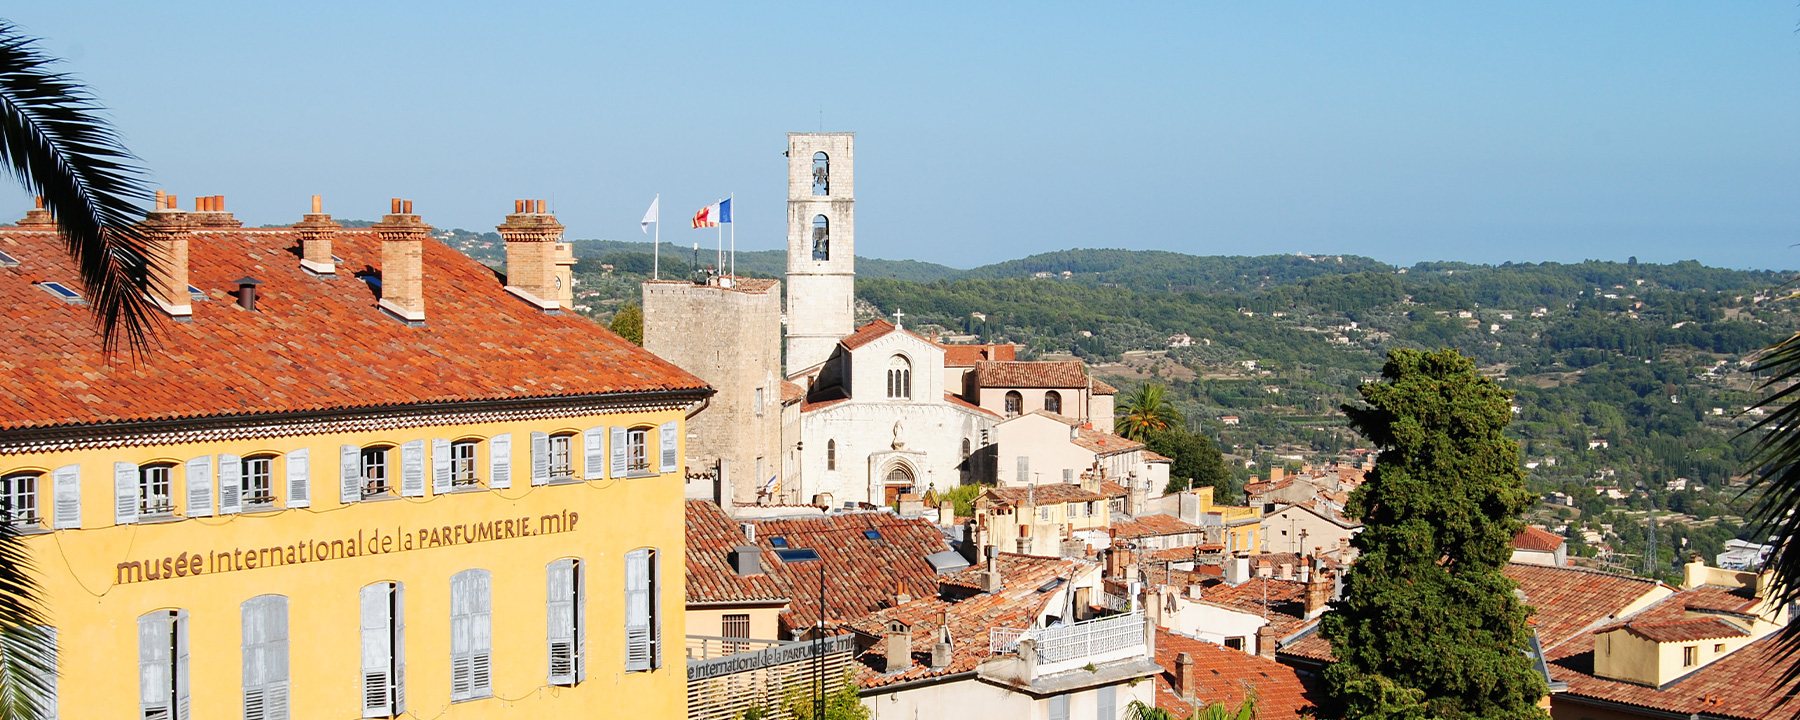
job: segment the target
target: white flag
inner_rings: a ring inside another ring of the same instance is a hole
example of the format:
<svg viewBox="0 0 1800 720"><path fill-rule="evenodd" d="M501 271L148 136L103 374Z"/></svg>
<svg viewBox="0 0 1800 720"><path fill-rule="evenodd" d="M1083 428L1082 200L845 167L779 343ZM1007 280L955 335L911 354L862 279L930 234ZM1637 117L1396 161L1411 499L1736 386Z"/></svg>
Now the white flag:
<svg viewBox="0 0 1800 720"><path fill-rule="evenodd" d="M660 196L658 195L654 200L641 221L640 225L643 232L648 233L648 226L652 223L659 222L659 210Z"/></svg>

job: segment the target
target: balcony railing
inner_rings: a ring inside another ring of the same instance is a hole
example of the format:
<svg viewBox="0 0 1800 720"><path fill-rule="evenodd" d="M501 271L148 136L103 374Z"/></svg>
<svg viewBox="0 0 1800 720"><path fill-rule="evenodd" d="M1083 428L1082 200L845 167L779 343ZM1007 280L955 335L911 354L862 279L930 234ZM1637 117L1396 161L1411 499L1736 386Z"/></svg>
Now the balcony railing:
<svg viewBox="0 0 1800 720"><path fill-rule="evenodd" d="M1029 638L1036 644L1037 662L1044 664L1057 663L1127 649L1144 643L1144 616L1141 611L1047 628L1018 629L1014 628L990 628L990 651L995 654L1017 652L1021 640ZM1116 597L1100 592L1099 597ZM1129 601L1118 597L1128 607Z"/></svg>
<svg viewBox="0 0 1800 720"><path fill-rule="evenodd" d="M690 660L701 660L760 650L784 644L776 640L753 639L712 636L688 635L686 639L686 658Z"/></svg>

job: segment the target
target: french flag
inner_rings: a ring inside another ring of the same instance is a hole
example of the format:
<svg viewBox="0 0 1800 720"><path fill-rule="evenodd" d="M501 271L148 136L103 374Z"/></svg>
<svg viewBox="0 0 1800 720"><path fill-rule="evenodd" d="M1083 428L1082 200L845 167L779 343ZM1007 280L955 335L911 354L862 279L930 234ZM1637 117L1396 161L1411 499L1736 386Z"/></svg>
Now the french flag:
<svg viewBox="0 0 1800 720"><path fill-rule="evenodd" d="M732 223L731 199L727 199L702 208L693 216L692 228L716 227L721 224Z"/></svg>

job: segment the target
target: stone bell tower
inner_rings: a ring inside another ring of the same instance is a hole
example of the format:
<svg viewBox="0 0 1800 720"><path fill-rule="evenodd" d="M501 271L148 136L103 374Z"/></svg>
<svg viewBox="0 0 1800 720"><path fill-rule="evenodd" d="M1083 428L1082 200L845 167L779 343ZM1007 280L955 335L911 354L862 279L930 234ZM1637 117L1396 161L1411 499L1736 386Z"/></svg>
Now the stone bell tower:
<svg viewBox="0 0 1800 720"><path fill-rule="evenodd" d="M789 156L786 369L789 375L827 360L839 340L853 331L854 273L854 133L789 133Z"/></svg>

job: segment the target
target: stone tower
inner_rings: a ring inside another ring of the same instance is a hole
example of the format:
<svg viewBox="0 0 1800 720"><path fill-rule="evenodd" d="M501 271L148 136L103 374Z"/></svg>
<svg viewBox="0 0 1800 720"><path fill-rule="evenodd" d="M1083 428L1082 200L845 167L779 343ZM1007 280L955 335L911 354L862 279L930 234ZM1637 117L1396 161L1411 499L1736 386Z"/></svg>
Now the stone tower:
<svg viewBox="0 0 1800 720"><path fill-rule="evenodd" d="M789 133L788 239L786 368L789 375L825 361L840 339L853 331L854 273L854 133Z"/></svg>

